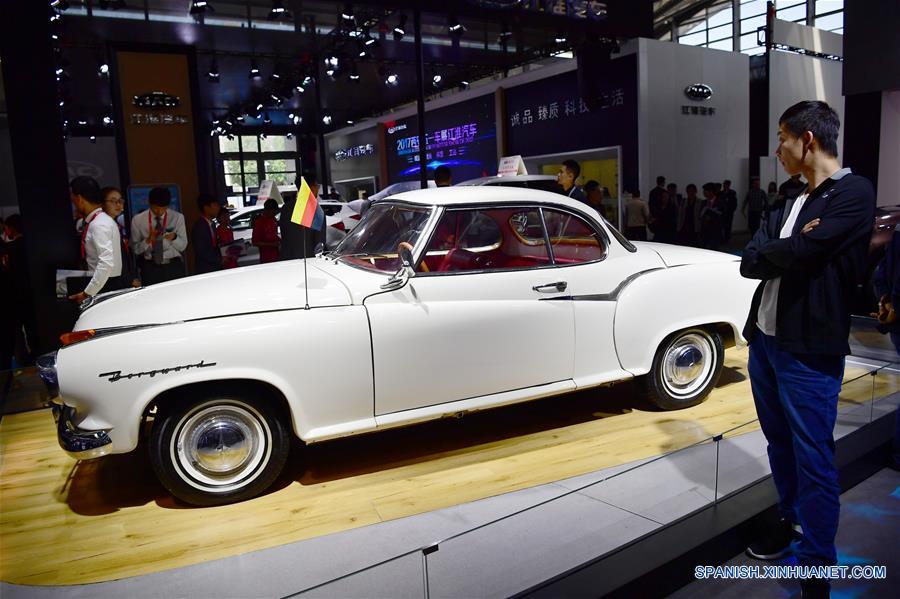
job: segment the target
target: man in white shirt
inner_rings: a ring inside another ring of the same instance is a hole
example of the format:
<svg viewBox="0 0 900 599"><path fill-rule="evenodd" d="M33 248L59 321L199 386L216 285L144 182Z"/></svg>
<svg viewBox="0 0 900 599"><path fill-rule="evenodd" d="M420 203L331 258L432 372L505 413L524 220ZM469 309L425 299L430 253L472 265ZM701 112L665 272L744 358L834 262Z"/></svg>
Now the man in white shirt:
<svg viewBox="0 0 900 599"><path fill-rule="evenodd" d="M87 269L92 272L91 278L84 290L68 298L79 303L104 291L109 291L122 288L120 277L122 269L122 259L119 229L114 220L102 210L102 193L97 181L90 177L81 176L72 180L70 184L70 198L84 224L81 233L81 258L87 265Z"/></svg>
<svg viewBox="0 0 900 599"><path fill-rule="evenodd" d="M149 193L149 209L134 216L131 225L132 251L138 259L143 286L183 277L185 273L182 255L188 244L184 218L180 213L170 208L171 194L167 188L155 187Z"/></svg>

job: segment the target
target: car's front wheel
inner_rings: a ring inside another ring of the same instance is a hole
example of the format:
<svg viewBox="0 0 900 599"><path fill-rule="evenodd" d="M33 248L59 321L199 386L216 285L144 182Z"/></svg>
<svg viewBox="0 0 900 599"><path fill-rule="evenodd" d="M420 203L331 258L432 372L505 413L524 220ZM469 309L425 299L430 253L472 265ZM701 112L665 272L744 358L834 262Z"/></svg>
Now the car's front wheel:
<svg viewBox="0 0 900 599"><path fill-rule="evenodd" d="M217 396L171 404L157 413L150 439L151 460L158 478L173 495L186 503L203 506L219 505L243 500L256 496L272 484L283 468L289 452L290 443L289 434L276 409L267 401L247 401L239 397Z"/></svg>
<svg viewBox="0 0 900 599"><path fill-rule="evenodd" d="M666 410L672 410L690 407L701 403L717 383L721 373L724 361L724 347L720 335L712 328L691 328L674 333L666 338L656 352L651 370L641 381L647 398L656 406Z"/></svg>

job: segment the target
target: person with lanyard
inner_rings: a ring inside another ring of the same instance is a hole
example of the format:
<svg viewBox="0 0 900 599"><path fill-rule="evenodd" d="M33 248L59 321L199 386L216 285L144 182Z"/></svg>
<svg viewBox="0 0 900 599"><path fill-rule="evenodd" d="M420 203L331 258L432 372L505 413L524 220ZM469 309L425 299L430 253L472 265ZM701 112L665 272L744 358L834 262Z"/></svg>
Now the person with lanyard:
<svg viewBox="0 0 900 599"><path fill-rule="evenodd" d="M213 221L218 216L221 206L218 200L210 194L200 194L197 201L202 216L195 223L192 229L191 240L194 251L196 273L199 274L217 271L223 269L222 257L218 242L218 238Z"/></svg>
<svg viewBox="0 0 900 599"><path fill-rule="evenodd" d="M188 244L183 215L168 207L171 200L171 191L162 187L154 187L149 193L149 209L133 216L131 230L132 252L138 257L142 283L146 286L183 277L185 273L182 256Z"/></svg>
<svg viewBox="0 0 900 599"><path fill-rule="evenodd" d="M103 199L103 209L116 223L118 227L121 241L122 265L122 276L123 285L129 285L136 288L141 286L140 276L133 255L130 250L128 238L125 231L123 215L124 211L124 201L121 190L115 187L104 187L101 191Z"/></svg>
<svg viewBox="0 0 900 599"><path fill-rule="evenodd" d="M773 480L778 493L781 521L770 528L768 535L747 547L747 554L756 559L777 560L793 552L800 566L831 566L837 563L835 540L838 527L841 491L835 459L834 431L850 330L853 293L866 274L868 249L874 222L875 196L871 183L839 165L837 145L840 124L838 114L824 101L803 101L788 108L779 119L777 156L788 175L802 174L809 183L798 197L782 199L772 207L742 254L741 275L759 281L742 335L749 341L748 373L761 429L766 439ZM829 597L830 587L827 579L801 579L802 597Z"/></svg>
<svg viewBox="0 0 900 599"><path fill-rule="evenodd" d="M80 247L81 259L92 273L91 277L83 291L70 295L69 299L79 303L104 291L118 290L124 287L121 280L122 266L121 241L118 227L113 219L102 210L103 197L99 184L91 177L79 176L70 182L70 198L79 216L83 218Z"/></svg>
<svg viewBox="0 0 900 599"><path fill-rule="evenodd" d="M587 203L586 198L582 190L575 183L580 175L580 166L575 160L566 160L563 163L557 175L557 182L562 188L562 193L575 200L585 203Z"/></svg>

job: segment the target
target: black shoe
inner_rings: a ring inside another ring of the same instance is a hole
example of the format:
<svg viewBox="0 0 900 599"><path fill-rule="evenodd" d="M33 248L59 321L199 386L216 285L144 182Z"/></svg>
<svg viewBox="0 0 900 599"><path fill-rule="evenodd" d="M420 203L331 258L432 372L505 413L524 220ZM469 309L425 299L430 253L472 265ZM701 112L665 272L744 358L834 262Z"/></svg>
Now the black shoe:
<svg viewBox="0 0 900 599"><path fill-rule="evenodd" d="M811 578L809 579L801 579L801 597L804 599L829 599L830 595L830 583L826 580Z"/></svg>
<svg viewBox="0 0 900 599"><path fill-rule="evenodd" d="M774 530L767 536L751 544L746 548L745 552L749 557L760 560L777 560L783 558L791 553L791 543L795 537L795 532L790 522L786 520L782 519Z"/></svg>

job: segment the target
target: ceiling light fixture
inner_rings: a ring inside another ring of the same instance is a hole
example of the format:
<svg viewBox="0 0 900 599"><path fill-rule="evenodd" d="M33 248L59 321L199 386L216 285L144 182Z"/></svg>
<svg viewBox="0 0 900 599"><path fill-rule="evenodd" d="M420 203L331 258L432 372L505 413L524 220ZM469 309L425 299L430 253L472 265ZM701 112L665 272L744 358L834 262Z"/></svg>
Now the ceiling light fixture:
<svg viewBox="0 0 900 599"><path fill-rule="evenodd" d="M451 16L448 23L448 30L451 35L455 37L461 37L465 33L466 29L458 20L455 16Z"/></svg>
<svg viewBox="0 0 900 599"><path fill-rule="evenodd" d="M189 12L193 17L197 18L201 17L207 13L215 12L214 8L211 6L207 0L192 0L191 5Z"/></svg>
<svg viewBox="0 0 900 599"><path fill-rule="evenodd" d="M219 83L220 79L220 74L217 61L214 57L210 64L208 71L208 81L211 83Z"/></svg>
<svg viewBox="0 0 900 599"><path fill-rule="evenodd" d="M255 59L251 61L251 66L248 74L248 78L253 79L261 78L260 70L258 65Z"/></svg>
<svg viewBox="0 0 900 599"><path fill-rule="evenodd" d="M272 0L272 7L267 16L268 20L272 21L280 19L288 20L292 19L292 14L284 7L283 0Z"/></svg>
<svg viewBox="0 0 900 599"><path fill-rule="evenodd" d="M326 112L322 117L322 123L327 126L330 126L332 123L332 116L328 113Z"/></svg>
<svg viewBox="0 0 900 599"><path fill-rule="evenodd" d="M406 31L407 18L408 18L406 14L401 14L398 25L394 27L393 32L393 37L396 42L402 40L405 35Z"/></svg>

